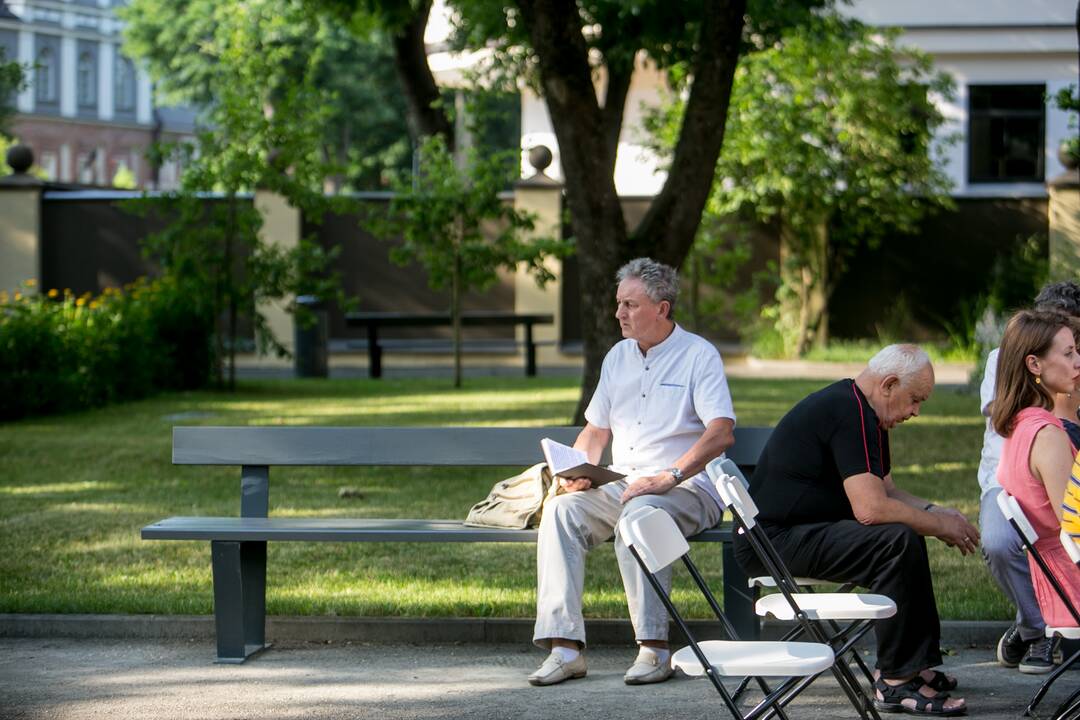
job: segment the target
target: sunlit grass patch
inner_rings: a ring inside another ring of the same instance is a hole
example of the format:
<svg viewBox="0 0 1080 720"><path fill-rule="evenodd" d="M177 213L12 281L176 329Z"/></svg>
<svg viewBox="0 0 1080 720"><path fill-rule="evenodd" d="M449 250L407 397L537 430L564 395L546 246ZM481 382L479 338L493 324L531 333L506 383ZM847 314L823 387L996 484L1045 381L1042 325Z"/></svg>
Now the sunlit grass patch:
<svg viewBox="0 0 1080 720"><path fill-rule="evenodd" d="M210 392L178 393L87 412L0 425L0 538L0 612L211 613L213 593L208 542L145 542L138 538L141 526L171 515L238 515L239 468L171 466L171 428L176 425L530 426L568 424L580 392L578 378L471 378L459 392L443 379L242 382L235 394ZM270 543L267 609L274 614L417 616L532 617L535 603L535 548L532 544L348 543ZM282 468L271 471L270 515L289 517L461 518L498 481L517 468ZM947 391L936 392L919 417L892 432L894 477L900 486L938 503L956 505L974 519L978 510L977 466L983 426L976 397ZM1012 614L977 556L965 558L930 538L928 543L942 617L960 619L1006 619ZM730 381L740 425L773 425L796 401L827 383L813 380L760 380L741 378ZM588 617L626 617L625 600L613 550L610 543L589 554L584 605ZM722 575L720 547L695 543L694 558L719 595ZM686 578L677 578L673 591L694 617L708 617L709 610Z"/></svg>

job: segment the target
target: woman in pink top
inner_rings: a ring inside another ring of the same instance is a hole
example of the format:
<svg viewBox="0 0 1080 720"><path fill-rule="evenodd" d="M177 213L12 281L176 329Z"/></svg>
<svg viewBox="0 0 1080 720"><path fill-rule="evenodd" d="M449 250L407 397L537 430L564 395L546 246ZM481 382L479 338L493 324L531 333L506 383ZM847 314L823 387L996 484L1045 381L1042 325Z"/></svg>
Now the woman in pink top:
<svg viewBox="0 0 1080 720"><path fill-rule="evenodd" d="M1080 568L1071 561L1059 540L1062 516L1062 504L1076 449L1071 444L1061 422L1052 412L1056 393L1073 393L1080 376L1080 359L1072 326L1066 317L1053 313L1022 311L1010 318L1000 348L991 423L1005 440L997 478L1003 488L1016 498L1038 535L1036 547L1065 590L1074 606L1080 607ZM1076 626L1076 622L1039 567L1029 558L1034 589L1044 620L1048 626Z"/></svg>

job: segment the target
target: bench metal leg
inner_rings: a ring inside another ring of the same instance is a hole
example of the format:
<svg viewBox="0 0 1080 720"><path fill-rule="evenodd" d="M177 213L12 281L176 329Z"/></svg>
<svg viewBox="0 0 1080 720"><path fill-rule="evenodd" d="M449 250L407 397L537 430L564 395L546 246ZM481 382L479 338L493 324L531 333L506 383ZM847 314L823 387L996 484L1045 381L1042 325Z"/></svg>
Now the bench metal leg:
<svg viewBox="0 0 1080 720"><path fill-rule="evenodd" d="M760 625L755 609L758 591L748 587L748 577L736 560L734 555L733 542L724 542L722 555L723 569L724 611L735 629L740 640L760 640Z"/></svg>
<svg viewBox="0 0 1080 720"><path fill-rule="evenodd" d="M374 323L368 324L368 344L369 366L369 378L381 378L382 372L382 360L381 356L382 352L381 348L378 342L378 336L377 327Z"/></svg>
<svg viewBox="0 0 1080 720"><path fill-rule="evenodd" d="M536 349L533 337L533 329L531 323L525 322L524 329L525 373L527 377L533 377L537 375L536 356Z"/></svg>
<svg viewBox="0 0 1080 720"><path fill-rule="evenodd" d="M214 587L214 602L218 663L242 663L250 656L268 647L265 641L265 607L266 543L213 541L211 545Z"/></svg>

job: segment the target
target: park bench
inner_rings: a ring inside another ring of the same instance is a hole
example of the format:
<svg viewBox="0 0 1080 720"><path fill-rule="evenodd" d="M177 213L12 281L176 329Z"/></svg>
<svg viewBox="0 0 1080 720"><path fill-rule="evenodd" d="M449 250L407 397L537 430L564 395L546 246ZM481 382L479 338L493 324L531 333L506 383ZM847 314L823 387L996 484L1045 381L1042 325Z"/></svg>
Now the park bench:
<svg viewBox="0 0 1080 720"><path fill-rule="evenodd" d="M580 429L572 427L509 428L505 427L173 427L173 463L177 465L240 465L240 517L171 517L143 527L140 535L147 540L210 540L218 663L240 663L265 647L266 542L275 541L338 542L536 542L536 531L467 527L459 520L268 517L270 466L453 466L522 468L542 460L539 441L545 436L571 445ZM722 542L725 608L743 639L757 638L758 625L745 575L733 558L730 521L691 538L700 542ZM735 430L736 443L728 454L749 476L772 429L741 426Z"/></svg>
<svg viewBox="0 0 1080 720"><path fill-rule="evenodd" d="M358 312L346 313L346 324L350 327L366 328L369 377L378 379L382 374L382 361L383 343L379 338L379 329L393 327L451 327L450 313ZM533 326L537 324L550 324L555 320L551 314L530 314L496 311L467 311L462 313L462 327L484 326L489 327L522 325L524 329L523 347L525 371L526 376L536 376L536 345L533 334Z"/></svg>

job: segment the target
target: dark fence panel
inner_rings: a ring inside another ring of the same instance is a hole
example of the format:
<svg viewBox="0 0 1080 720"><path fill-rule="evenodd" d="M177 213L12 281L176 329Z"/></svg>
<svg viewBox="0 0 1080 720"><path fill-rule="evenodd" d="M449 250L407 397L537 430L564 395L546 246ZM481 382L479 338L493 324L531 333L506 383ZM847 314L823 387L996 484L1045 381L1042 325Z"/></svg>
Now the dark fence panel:
<svg viewBox="0 0 1080 720"><path fill-rule="evenodd" d="M78 295L88 292L96 294L108 287L122 286L142 276L155 274L155 268L143 258L139 244L140 239L166 226L167 220L140 218L120 208L120 203L139 194L86 191L65 192L45 192L43 199L41 253L43 288L69 289Z"/></svg>
<svg viewBox="0 0 1080 720"><path fill-rule="evenodd" d="M985 199L963 198L956 201L957 209L926 218L920 233L912 236L894 235L885 238L877 248L860 250L850 260L847 270L839 280L831 302L830 333L836 337L874 337L879 326L890 321L889 315L903 298L912 320L927 332L938 334L944 329L942 321L955 323L989 287L990 275L995 260L1010 256L1030 236L1039 236L1044 244L1048 231L1048 204L1046 199Z"/></svg>
<svg viewBox="0 0 1080 720"><path fill-rule="evenodd" d="M140 243L146 237L165 228L171 220L167 213L157 213L144 218L124 208L125 203L140 202L143 193L135 191L93 191L47 191L42 198L42 230L41 243L42 273L41 284L43 288L69 289L77 295L87 292L97 294L109 287L120 287L144 275L154 276L157 272L155 265L143 257ZM208 197L203 200L208 204L223 202L223 198ZM249 197L242 202L252 202Z"/></svg>
<svg viewBox="0 0 1080 720"><path fill-rule="evenodd" d="M402 267L390 261L389 251L401 241L380 241L365 228L365 218L385 212L390 198L380 196L368 197L357 198L355 211L339 214L326 213L318 225L305 218L302 231L304 237L314 239L327 249L336 245L342 248L335 268L340 272L346 296L358 298L357 310L397 312L445 312L449 310L449 290L434 291L429 287L426 274L420 265L415 263ZM514 311L514 276L502 273L498 282L487 291L466 293L462 303L465 310ZM388 339L451 338L450 328L421 328L388 328L379 335ZM329 335L335 339L367 339L364 330L347 327L341 309L332 304L329 314ZM468 337L478 339L514 339L514 327L477 327L468 329Z"/></svg>

